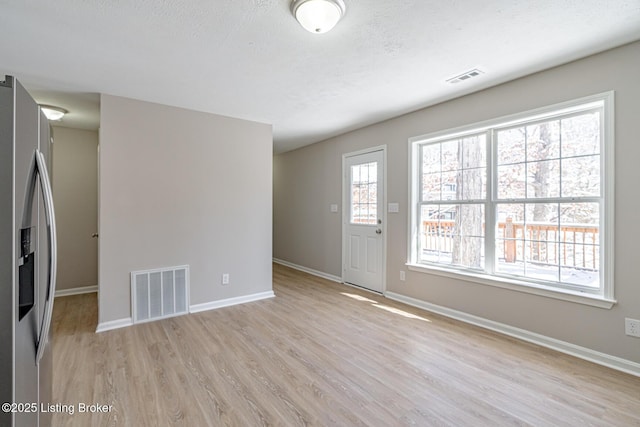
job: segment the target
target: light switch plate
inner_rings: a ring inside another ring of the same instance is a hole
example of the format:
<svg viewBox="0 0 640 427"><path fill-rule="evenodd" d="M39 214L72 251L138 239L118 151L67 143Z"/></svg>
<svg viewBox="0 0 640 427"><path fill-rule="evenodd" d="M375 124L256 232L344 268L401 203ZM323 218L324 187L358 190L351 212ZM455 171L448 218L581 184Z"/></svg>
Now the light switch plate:
<svg viewBox="0 0 640 427"><path fill-rule="evenodd" d="M391 213L398 213L399 211L399 204L397 203L388 203L388 212Z"/></svg>
<svg viewBox="0 0 640 427"><path fill-rule="evenodd" d="M338 205L336 204L331 204L330 207L330 211L333 213L337 213L338 211Z"/></svg>

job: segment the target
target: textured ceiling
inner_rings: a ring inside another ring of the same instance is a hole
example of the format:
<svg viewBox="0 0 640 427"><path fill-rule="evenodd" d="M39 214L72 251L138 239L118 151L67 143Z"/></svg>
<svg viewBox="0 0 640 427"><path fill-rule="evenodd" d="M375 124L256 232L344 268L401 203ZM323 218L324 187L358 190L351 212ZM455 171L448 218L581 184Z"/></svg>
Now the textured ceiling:
<svg viewBox="0 0 640 427"><path fill-rule="evenodd" d="M383 0L345 0L347 9L344 19L329 33L318 35L305 32L293 18L287 0L0 0L0 73L11 74L21 80L39 102L59 105L71 111L62 124L74 127L97 128L100 92L273 124L275 152L286 151L310 143L626 43L640 39L640 0L484 0L413 1ZM444 80L476 67L486 72L479 78L453 85Z"/></svg>

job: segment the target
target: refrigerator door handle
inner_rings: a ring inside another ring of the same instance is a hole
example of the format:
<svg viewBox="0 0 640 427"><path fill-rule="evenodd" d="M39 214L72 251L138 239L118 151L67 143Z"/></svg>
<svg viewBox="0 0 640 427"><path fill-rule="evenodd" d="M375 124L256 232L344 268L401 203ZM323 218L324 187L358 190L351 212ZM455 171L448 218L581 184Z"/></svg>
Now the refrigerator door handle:
<svg viewBox="0 0 640 427"><path fill-rule="evenodd" d="M39 364L44 352L46 346L50 331L55 294L57 267L57 240L52 192L51 186L44 156L37 148L35 151L35 162L43 195L46 221L47 225L49 248L49 280L46 297L44 314L39 338L37 343L36 364Z"/></svg>

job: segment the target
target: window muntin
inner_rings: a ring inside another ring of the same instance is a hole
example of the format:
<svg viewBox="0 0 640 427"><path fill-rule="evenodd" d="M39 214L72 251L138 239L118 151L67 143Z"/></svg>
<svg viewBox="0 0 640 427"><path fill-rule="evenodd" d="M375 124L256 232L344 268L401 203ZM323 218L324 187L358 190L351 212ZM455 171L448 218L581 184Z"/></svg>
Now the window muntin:
<svg viewBox="0 0 640 427"><path fill-rule="evenodd" d="M412 190L414 204L412 226L411 263L514 279L518 282L602 295L612 295L612 285L606 279L605 251L606 233L604 213L609 211L605 205L604 178L605 96L594 102L571 105L503 123L497 120L479 130L439 135L433 138L416 138L412 140L413 172L412 184L418 191Z"/></svg>
<svg viewBox="0 0 640 427"><path fill-rule="evenodd" d="M370 163L352 165L350 169L351 202L350 215L350 224L360 224L373 225L377 224L378 215L377 208L377 190L378 170L377 172L378 162L372 162Z"/></svg>
<svg viewBox="0 0 640 427"><path fill-rule="evenodd" d="M477 134L436 144L422 146L422 172L421 185L423 201L437 203L450 200L469 200L482 199L486 197L486 134Z"/></svg>

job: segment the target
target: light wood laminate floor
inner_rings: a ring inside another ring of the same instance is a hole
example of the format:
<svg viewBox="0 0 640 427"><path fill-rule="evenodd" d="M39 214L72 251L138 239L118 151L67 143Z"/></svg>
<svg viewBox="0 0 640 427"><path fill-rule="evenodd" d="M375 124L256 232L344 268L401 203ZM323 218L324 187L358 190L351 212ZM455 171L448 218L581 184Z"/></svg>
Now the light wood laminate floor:
<svg viewBox="0 0 640 427"><path fill-rule="evenodd" d="M640 379L559 353L419 310L360 290L274 265L275 298L96 334L97 308L96 294L57 298L54 313L54 403L74 405L75 413L54 413L55 426L259 426L263 425L286 426L500 426L519 425L552 426L640 426ZM80 402L113 405L108 413L78 413Z"/></svg>

